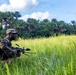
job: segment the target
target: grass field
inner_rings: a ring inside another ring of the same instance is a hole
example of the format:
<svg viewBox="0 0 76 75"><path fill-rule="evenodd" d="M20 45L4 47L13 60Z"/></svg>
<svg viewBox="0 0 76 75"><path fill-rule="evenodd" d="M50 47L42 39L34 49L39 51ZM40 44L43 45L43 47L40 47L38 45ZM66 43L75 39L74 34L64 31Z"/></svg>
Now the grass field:
<svg viewBox="0 0 76 75"><path fill-rule="evenodd" d="M14 41L13 43L14 47L16 43L20 45L20 47L26 47L24 48L28 47L32 49L30 50L37 53L35 54L30 54L30 52L28 56L26 56L22 54L22 55L19 60L18 58L17 58L13 60L11 64L3 63L0 62L0 75L76 75L76 36L72 35L74 36L64 36L52 37L46 38L34 39L30 39L24 40L19 38L19 40L18 41Z"/></svg>

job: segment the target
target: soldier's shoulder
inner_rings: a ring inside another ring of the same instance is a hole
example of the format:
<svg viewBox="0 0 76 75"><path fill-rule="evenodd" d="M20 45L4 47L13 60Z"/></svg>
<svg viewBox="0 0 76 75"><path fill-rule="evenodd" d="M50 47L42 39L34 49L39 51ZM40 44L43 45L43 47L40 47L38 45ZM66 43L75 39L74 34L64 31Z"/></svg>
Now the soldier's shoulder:
<svg viewBox="0 0 76 75"><path fill-rule="evenodd" d="M0 40L0 42L4 43L7 42L7 39L4 38Z"/></svg>

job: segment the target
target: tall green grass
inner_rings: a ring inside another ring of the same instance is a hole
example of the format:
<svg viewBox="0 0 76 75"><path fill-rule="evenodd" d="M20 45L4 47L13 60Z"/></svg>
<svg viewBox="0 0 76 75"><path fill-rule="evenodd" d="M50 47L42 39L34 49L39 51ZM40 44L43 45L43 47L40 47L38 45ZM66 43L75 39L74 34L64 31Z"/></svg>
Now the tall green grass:
<svg viewBox="0 0 76 75"><path fill-rule="evenodd" d="M26 56L22 54L22 55L19 60L18 58L12 60L11 64L4 63L0 63L0 75L76 75L76 36L72 35L74 36L65 36L51 37L47 38L33 39L24 40L19 38L19 40L18 41L14 41L13 44L14 47L16 43L20 45L20 47L26 47L24 48L28 47L32 49L30 50L37 53L35 54L30 54L27 56L26 54Z"/></svg>

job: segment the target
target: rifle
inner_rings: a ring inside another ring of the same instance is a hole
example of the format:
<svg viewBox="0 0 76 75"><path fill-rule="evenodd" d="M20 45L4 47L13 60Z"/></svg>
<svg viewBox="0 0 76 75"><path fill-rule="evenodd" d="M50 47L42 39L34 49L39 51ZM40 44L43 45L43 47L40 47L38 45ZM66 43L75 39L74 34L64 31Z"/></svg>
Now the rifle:
<svg viewBox="0 0 76 75"><path fill-rule="evenodd" d="M25 55L28 55L28 53L35 54L37 53L31 52L31 49L29 48L19 48L21 47L17 44L15 45L18 47L14 48L17 50L17 53L21 53ZM19 56L20 56L20 54L16 54Z"/></svg>

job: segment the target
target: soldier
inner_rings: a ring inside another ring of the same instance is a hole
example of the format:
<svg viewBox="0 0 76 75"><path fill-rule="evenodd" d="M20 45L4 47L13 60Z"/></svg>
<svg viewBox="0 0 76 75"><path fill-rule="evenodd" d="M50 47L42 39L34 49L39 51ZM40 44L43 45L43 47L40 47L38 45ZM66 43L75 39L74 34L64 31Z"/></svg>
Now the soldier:
<svg viewBox="0 0 76 75"><path fill-rule="evenodd" d="M16 39L17 30L16 32L16 30L11 28L12 29L7 29L6 33L6 37L1 40L0 41L0 58L4 60L6 60L13 57L13 56L17 55L17 50L16 49L12 47L11 41Z"/></svg>

